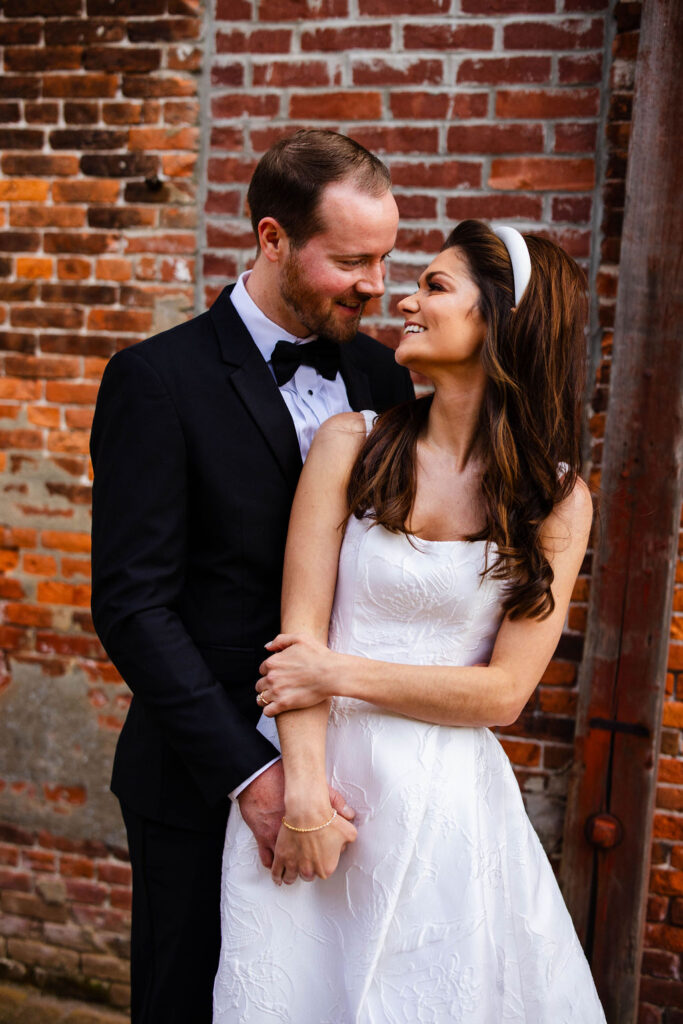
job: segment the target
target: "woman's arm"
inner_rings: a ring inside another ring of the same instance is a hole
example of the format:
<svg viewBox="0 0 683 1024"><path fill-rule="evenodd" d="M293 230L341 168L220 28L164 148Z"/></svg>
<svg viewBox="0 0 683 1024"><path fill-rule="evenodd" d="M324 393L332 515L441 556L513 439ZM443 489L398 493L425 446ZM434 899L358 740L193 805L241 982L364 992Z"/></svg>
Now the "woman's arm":
<svg viewBox="0 0 683 1024"><path fill-rule="evenodd" d="M489 666L466 667L400 665L330 652L311 638L281 634L268 648L278 652L264 663L257 689L266 691L271 702L266 713L275 715L284 708L305 706L325 699L332 694L360 698L412 718L445 725L493 726L511 724L519 716L554 652L562 631L571 593L585 553L592 519L592 504L587 486L580 479L571 494L553 511L544 524L541 540L554 574L552 588L555 601L554 611L547 619L505 619L499 629Z"/></svg>
<svg viewBox="0 0 683 1024"><path fill-rule="evenodd" d="M283 629L303 634L326 646L336 580L346 502L345 498L349 472L365 436L365 424L360 414L343 414L327 420L318 431L302 472L291 512L283 576L282 613ZM293 827L306 828L325 823L332 815L325 765L325 743L329 704L327 700L304 710L288 711L278 716L277 725L281 743L285 781L285 818ZM319 831L301 833L281 828L276 847L272 873L275 881L293 882L301 874L304 878L327 877L336 866L342 847L355 838L356 829L340 816L329 826Z"/></svg>

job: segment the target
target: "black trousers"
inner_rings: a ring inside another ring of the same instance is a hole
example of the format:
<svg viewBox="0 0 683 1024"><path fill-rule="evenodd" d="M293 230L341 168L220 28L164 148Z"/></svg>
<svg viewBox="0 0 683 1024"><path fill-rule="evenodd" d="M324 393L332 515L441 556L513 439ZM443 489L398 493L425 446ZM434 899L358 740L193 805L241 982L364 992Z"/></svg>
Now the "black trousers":
<svg viewBox="0 0 683 1024"><path fill-rule="evenodd" d="M220 948L220 881L224 834L195 832L158 823L141 817L122 804L122 811L127 831L132 870L133 893L131 943L131 1024L211 1024L213 983L217 968Z"/></svg>

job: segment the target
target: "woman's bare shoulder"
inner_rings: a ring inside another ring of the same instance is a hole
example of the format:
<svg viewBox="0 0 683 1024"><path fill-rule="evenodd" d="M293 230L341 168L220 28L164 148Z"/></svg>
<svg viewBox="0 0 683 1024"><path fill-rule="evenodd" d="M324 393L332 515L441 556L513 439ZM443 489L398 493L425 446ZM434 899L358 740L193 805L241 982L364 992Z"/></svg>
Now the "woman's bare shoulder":
<svg viewBox="0 0 683 1024"><path fill-rule="evenodd" d="M568 495L555 507L542 526L541 537L544 547L551 552L557 553L571 546L585 550L590 533L593 516L593 504L590 489L582 478L577 477L574 485Z"/></svg>

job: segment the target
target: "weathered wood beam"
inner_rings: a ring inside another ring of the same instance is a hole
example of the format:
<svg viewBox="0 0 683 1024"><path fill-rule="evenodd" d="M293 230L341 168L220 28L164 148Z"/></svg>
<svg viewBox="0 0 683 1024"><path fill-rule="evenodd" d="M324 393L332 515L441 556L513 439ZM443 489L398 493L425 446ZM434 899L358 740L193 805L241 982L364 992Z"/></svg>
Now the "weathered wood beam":
<svg viewBox="0 0 683 1024"><path fill-rule="evenodd" d="M584 659L581 668L574 768L566 819L561 879L565 896L589 955L609 1024L629 1024L636 1020L658 757L680 513L683 454L683 301L681 279L683 227L683 77L680 71L683 36L683 0L649 0L643 6L637 66L610 389L602 472L600 532L594 564Z"/></svg>

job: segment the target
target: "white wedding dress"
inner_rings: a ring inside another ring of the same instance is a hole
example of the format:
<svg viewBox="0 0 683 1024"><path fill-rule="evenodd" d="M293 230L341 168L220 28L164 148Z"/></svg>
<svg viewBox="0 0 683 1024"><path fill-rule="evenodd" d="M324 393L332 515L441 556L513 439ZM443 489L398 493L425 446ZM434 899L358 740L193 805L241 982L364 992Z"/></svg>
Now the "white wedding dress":
<svg viewBox="0 0 683 1024"><path fill-rule="evenodd" d="M344 854L332 878L277 887L259 861L255 840L235 807L230 814L224 854L222 890L222 946L214 993L214 1024L588 1024L605 1023L589 969L549 863L524 810L519 788L505 753L488 728L443 727L410 720L356 699L333 699L327 741L328 779L356 810L357 839ZM350 520L343 543L329 642L336 650L397 663L468 665L488 661L501 617L502 582L480 577L485 551L484 542L429 542L391 533L369 521ZM275 736L273 720L262 719L262 731Z"/></svg>

